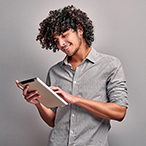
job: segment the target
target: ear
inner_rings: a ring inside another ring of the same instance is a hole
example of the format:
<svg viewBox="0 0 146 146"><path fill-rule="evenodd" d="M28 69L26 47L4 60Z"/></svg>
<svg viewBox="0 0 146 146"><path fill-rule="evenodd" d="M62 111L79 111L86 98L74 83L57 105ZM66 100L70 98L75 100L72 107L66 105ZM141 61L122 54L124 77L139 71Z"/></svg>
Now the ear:
<svg viewBox="0 0 146 146"><path fill-rule="evenodd" d="M83 33L83 29L81 25L79 23L77 30L79 35L82 35Z"/></svg>

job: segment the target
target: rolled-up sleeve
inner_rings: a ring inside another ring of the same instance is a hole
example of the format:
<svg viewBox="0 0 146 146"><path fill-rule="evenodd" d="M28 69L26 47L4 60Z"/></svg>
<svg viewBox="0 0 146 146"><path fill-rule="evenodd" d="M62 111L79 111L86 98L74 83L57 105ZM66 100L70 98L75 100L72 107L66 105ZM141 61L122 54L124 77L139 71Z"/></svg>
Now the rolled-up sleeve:
<svg viewBox="0 0 146 146"><path fill-rule="evenodd" d="M120 61L116 58L115 59L110 65L111 68L107 82L107 95L109 99L110 102L118 104L118 105L128 107L128 97L126 81L124 71Z"/></svg>

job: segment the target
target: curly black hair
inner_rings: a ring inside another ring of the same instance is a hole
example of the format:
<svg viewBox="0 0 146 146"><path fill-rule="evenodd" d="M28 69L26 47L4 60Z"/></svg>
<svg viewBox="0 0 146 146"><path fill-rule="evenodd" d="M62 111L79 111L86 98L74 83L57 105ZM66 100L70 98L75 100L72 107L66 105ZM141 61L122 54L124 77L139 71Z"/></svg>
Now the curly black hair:
<svg viewBox="0 0 146 146"><path fill-rule="evenodd" d="M56 50L59 50L54 40L54 36L63 34L63 33L71 28L76 32L79 25L83 28L83 37L85 40L89 48L94 40L94 32L92 22L87 15L87 14L79 9L76 9L73 5L65 7L64 7L63 9L53 10L52 10L49 12L49 16L40 23L39 33L36 39L38 41L39 39L41 46L42 44L42 48L50 49L51 51L53 48L53 52L56 52Z"/></svg>

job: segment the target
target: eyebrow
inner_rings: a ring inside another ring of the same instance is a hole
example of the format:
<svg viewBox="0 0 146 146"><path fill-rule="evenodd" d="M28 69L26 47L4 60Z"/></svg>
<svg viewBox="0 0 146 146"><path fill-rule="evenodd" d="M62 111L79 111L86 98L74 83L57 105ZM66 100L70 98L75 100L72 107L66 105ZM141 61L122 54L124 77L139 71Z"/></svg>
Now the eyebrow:
<svg viewBox="0 0 146 146"><path fill-rule="evenodd" d="M57 35L53 37L53 40L58 39L56 37Z"/></svg>
<svg viewBox="0 0 146 146"><path fill-rule="evenodd" d="M68 32L65 32L59 35L55 35L58 36L66 35L66 33ZM53 37L53 41L54 40L59 38Z"/></svg>

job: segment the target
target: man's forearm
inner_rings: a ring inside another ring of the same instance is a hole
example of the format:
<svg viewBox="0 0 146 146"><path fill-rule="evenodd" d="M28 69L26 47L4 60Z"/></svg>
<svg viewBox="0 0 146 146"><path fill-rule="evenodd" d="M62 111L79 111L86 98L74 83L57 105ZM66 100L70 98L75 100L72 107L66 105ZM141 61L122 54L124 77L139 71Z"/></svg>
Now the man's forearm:
<svg viewBox="0 0 146 146"><path fill-rule="evenodd" d="M39 104L34 105L37 107L37 108L41 117L49 126L54 127L54 124L55 114L51 109L47 108L43 105L41 103Z"/></svg>
<svg viewBox="0 0 146 146"><path fill-rule="evenodd" d="M106 119L111 119L119 121L122 121L125 116L126 112L126 107L118 105L114 103L107 103L96 101L86 99L78 97L76 97L77 99L75 103L73 103L83 108L96 116Z"/></svg>

